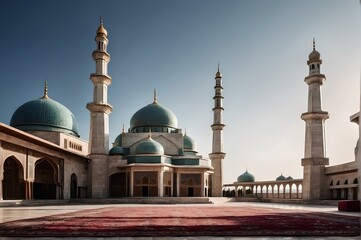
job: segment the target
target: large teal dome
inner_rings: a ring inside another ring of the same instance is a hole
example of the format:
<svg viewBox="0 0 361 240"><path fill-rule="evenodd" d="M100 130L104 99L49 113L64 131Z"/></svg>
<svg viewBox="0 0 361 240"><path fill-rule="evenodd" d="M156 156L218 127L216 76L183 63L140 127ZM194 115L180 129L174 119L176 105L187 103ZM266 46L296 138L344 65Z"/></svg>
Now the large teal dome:
<svg viewBox="0 0 361 240"><path fill-rule="evenodd" d="M137 111L132 117L130 121L130 128L132 132L147 132L151 131L156 132L170 132L176 129L178 125L178 121L175 115L172 111L165 107L154 101L153 103L146 106Z"/></svg>
<svg viewBox="0 0 361 240"><path fill-rule="evenodd" d="M46 95L39 99L28 102L19 107L14 113L11 119L10 125L18 129L25 131L51 131L65 133L73 135L79 137L78 130L78 125L76 120L74 116L71 111L61 104L51 99Z"/></svg>

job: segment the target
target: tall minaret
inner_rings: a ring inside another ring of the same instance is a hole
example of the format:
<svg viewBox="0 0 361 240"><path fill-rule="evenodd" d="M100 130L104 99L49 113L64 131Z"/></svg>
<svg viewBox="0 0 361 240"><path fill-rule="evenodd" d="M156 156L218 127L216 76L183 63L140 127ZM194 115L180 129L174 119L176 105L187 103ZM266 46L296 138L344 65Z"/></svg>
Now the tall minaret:
<svg viewBox="0 0 361 240"><path fill-rule="evenodd" d="M320 73L320 69L322 62L319 52L315 50L315 42L313 39L313 50L309 55L309 59L307 63L309 67L309 75L304 78L309 87L308 94L308 112L301 114L301 119L305 121L306 126L305 133L305 148L304 157L301 162L304 168L303 175L303 179L302 198L308 200L317 200L325 198L324 184L324 166L329 164L329 159L325 157L326 153L325 145L324 126L325 120L329 118L328 112L322 110L321 88L326 76Z"/></svg>
<svg viewBox="0 0 361 240"><path fill-rule="evenodd" d="M223 151L223 129L225 126L223 123L223 117L222 117L224 109L222 101L223 103L222 89L223 91L222 82L222 75L220 71L218 65L218 70L215 76L216 83L214 88L215 90L215 95L213 98L215 104L213 110L214 113L213 118L213 123L211 126L213 132L212 149L212 153L209 154L209 157L212 161L212 165L214 169L214 172L212 184L212 196L217 197L222 197L222 161L225 157L226 154Z"/></svg>
<svg viewBox="0 0 361 240"><path fill-rule="evenodd" d="M91 117L90 126L90 134L89 138L90 144L89 148L90 150L91 168L89 169L91 173L90 185L91 187L91 197L107 197L107 157L109 150L109 115L112 111L112 106L107 101L107 89L111 82L111 78L108 74L107 65L110 60L110 56L107 52L107 45L108 43L107 32L103 25L102 17L100 23L95 40L97 44L97 48L93 51L92 56L96 64L96 71L89 76L94 85L93 102L87 104L87 108L90 112Z"/></svg>

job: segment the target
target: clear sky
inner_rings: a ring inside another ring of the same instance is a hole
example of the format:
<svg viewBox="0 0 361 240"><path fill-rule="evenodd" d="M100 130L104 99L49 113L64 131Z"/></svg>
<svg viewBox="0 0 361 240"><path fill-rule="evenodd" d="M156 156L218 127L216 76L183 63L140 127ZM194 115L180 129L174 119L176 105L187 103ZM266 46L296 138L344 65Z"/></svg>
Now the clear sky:
<svg viewBox="0 0 361 240"><path fill-rule="evenodd" d="M307 58L312 49L312 37L316 38L316 48L321 54L323 61L321 70L327 78L323 88L323 109L329 112L331 118L326 121L326 137L327 155L332 165L354 160L354 149L358 135L357 125L349 122L349 116L359 110L360 59L361 53L360 5L358 0L308 0L296 1L190 0L80 1L57 1L39 0L33 1L5 0L0 2L1 55L0 62L1 81L0 96L0 121L9 124L13 112L23 103L42 97L44 80L48 80L49 96L69 108L78 119L81 138L88 139L89 131L89 112L85 107L92 99L93 86L88 76L96 70L91 55L96 46L94 39L100 16L104 17L104 26L108 31L110 56L109 73L113 80L108 93L109 102L115 108L110 116L110 142L121 132L123 122L127 130L132 115L140 108L152 102L153 88L157 89L159 103L169 108L177 115L180 129L187 128L187 134L197 141L199 153L205 156L211 151L214 78L219 61L223 76L224 98L224 149L227 154L224 163L224 183L232 182L247 169L259 180L273 180L281 174L298 178L302 177L301 160L304 148L304 123L299 116L307 110L307 95L308 87L304 80L308 73Z"/></svg>

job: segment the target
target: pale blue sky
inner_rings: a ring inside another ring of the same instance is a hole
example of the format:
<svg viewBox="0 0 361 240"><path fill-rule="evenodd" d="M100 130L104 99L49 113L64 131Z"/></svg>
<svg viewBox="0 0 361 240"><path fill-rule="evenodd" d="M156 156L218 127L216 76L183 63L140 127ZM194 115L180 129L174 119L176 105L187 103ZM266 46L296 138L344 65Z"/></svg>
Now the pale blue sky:
<svg viewBox="0 0 361 240"><path fill-rule="evenodd" d="M68 107L78 119L81 137L88 140L89 122L89 113L84 106L92 100L92 84L88 75L96 70L91 54L95 47L94 39L100 16L104 17L104 24L110 40L108 50L111 56L108 73L113 79L108 96L114 110L110 117L111 142L120 133L123 122L128 129L131 116L139 109L152 101L153 88L157 89L159 102L172 110L177 115L180 128L187 128L187 133L197 141L200 154L207 156L211 149L211 136L214 76L219 61L223 75L224 91L224 121L226 125L224 135L226 158L224 162L224 183L232 182L247 169L259 180L272 180L281 174L298 178L303 177L300 160L303 156L304 142L304 123L299 117L307 108L307 86L303 79L308 73L307 58L312 49L312 38L316 37L316 46L323 60L322 71L327 77L323 90L323 109L330 113L331 118L326 121L327 152L331 165L353 160L353 149L356 143L358 130L356 125L349 122L349 117L359 109L360 59L361 54L360 9L358 0L248 1L193 0L179 1L172 0L100 1L0 1L0 25L2 32L0 40L2 55L0 59L1 82L0 95L1 122L9 123L13 112L22 104L42 96L44 80L48 80L50 97Z"/></svg>

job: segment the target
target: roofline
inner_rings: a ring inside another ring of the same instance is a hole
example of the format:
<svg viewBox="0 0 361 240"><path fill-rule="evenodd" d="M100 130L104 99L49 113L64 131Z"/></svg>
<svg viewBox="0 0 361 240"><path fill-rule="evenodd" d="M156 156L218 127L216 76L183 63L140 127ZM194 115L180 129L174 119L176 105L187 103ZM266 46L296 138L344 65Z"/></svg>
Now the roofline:
<svg viewBox="0 0 361 240"><path fill-rule="evenodd" d="M0 141L1 139L1 133L4 133L23 140L32 142L33 143L54 150L73 155L84 158L90 160L88 157L65 149L60 147L60 146L51 142L23 131L10 126L4 123L0 122Z"/></svg>

